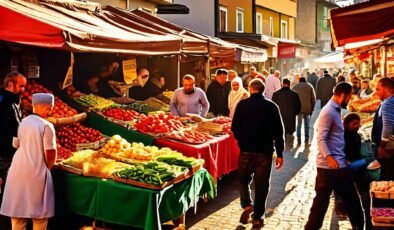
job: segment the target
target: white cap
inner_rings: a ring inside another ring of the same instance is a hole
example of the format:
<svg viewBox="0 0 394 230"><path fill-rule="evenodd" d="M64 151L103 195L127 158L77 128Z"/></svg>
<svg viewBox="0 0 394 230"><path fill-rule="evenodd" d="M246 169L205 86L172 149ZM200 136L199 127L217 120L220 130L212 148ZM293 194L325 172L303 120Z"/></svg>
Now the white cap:
<svg viewBox="0 0 394 230"><path fill-rule="evenodd" d="M37 93L32 95L32 104L33 106L39 104L43 104L47 105L54 106L54 96L52 94L46 93Z"/></svg>

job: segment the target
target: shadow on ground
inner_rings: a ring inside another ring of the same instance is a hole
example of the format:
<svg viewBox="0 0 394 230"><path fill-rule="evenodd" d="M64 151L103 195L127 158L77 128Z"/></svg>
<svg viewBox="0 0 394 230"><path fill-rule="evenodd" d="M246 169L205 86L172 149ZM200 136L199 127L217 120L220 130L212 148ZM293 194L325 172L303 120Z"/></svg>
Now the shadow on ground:
<svg viewBox="0 0 394 230"><path fill-rule="evenodd" d="M267 218L271 215L274 209L279 205L290 190L286 192L285 189L288 181L292 179L305 164L307 162L309 153L309 147L305 148L303 145L292 147L288 145L284 154L284 166L277 171L273 165L271 177L271 188L267 199L266 212ZM237 171L223 177L218 183L218 195L216 198L205 203L202 201L198 202L197 211L196 215L193 208L188 211L186 215L186 226L191 227L208 216L225 207L235 200L239 198L239 195L237 181Z"/></svg>

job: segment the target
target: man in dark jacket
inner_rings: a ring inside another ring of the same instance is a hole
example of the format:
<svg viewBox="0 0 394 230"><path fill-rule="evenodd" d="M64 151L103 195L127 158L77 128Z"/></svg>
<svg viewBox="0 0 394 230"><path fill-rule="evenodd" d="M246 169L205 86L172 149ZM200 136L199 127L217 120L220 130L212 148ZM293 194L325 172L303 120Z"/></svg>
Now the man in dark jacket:
<svg viewBox="0 0 394 230"><path fill-rule="evenodd" d="M316 99L321 101L321 108L323 108L331 98L333 94L333 90L336 84L336 80L330 75L329 74L327 70L324 70L324 76L317 81L316 94Z"/></svg>
<svg viewBox="0 0 394 230"><path fill-rule="evenodd" d="M298 144L301 144L301 126L303 122L304 124L305 145L309 145L309 125L310 117L314 108L316 99L315 97L315 93L313 87L310 83L307 83L305 78L300 76L299 83L292 88L298 95L300 99L301 103L301 108L300 112L297 116L297 140Z"/></svg>
<svg viewBox="0 0 394 230"><path fill-rule="evenodd" d="M228 71L224 69L220 69L216 71L216 76L215 78L208 87L206 95L210 104L210 107L209 112L211 112L216 116L220 115L227 116L229 115L228 102L228 96L231 90L231 86L229 82L227 82L227 77Z"/></svg>
<svg viewBox="0 0 394 230"><path fill-rule="evenodd" d="M5 77L4 82L4 88L0 89L0 150L0 177L4 181L1 187L3 192L4 186L7 172L9 168L14 154L16 150L13 146L13 139L17 137L17 132L19 124L22 120L22 116L20 94L24 91L26 84L26 78L22 74L15 72L11 72ZM7 225L6 223L7 219L2 215L0 218L0 229L7 229ZM2 200L2 193L1 198Z"/></svg>
<svg viewBox="0 0 394 230"><path fill-rule="evenodd" d="M277 106L269 100L265 99L263 95L264 87L262 80L258 79L253 79L250 83L249 88L251 95L249 98L240 101L235 111L232 124L232 130L237 141L241 152L239 160L239 184L241 205L244 210L240 219L241 223L246 224L251 213L254 212L253 217L253 228L260 228L264 223L265 204L269 189L271 168L272 164L272 156L275 149L277 154L276 163L276 169L280 168L283 164L283 158L282 154L284 150L283 129L282 120ZM255 198L254 202L251 200L250 187L252 176L254 174L255 192Z"/></svg>
<svg viewBox="0 0 394 230"><path fill-rule="evenodd" d="M274 93L272 99L275 103L279 106L281 115L282 116L285 129L286 139L290 142L292 141L292 137L295 130L296 120L296 115L300 112L301 106L301 102L297 93L290 89L290 82L288 79L284 79L282 83L282 88Z"/></svg>
<svg viewBox="0 0 394 230"><path fill-rule="evenodd" d="M307 76L307 82L311 84L313 87L316 92L316 90L317 82L319 78L318 77L315 72L312 72L311 74Z"/></svg>

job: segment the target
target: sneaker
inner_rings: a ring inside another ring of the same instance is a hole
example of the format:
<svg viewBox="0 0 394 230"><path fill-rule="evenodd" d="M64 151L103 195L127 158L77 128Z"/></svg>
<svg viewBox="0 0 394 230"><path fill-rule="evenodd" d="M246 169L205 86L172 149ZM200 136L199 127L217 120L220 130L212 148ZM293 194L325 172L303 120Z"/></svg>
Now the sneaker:
<svg viewBox="0 0 394 230"><path fill-rule="evenodd" d="M262 219L253 219L252 224L252 228L253 230L257 230L262 228L264 224L264 220Z"/></svg>
<svg viewBox="0 0 394 230"><path fill-rule="evenodd" d="M242 213L240 219L240 223L245 224L247 224L250 217L250 215L253 211L253 207L252 206L248 206Z"/></svg>
<svg viewBox="0 0 394 230"><path fill-rule="evenodd" d="M375 170L380 168L381 167L380 163L376 160L372 161L367 167L367 170Z"/></svg>

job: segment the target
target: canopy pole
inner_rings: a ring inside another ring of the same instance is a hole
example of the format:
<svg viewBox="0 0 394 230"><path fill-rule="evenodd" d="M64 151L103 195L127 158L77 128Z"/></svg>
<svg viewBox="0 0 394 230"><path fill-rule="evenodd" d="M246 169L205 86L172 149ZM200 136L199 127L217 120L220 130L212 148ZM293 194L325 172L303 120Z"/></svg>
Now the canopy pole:
<svg viewBox="0 0 394 230"><path fill-rule="evenodd" d="M180 77L181 71L180 67L181 59L181 54L180 54L178 55L177 56L177 61L178 59L177 64L177 88L181 87L180 84L180 79L181 75Z"/></svg>
<svg viewBox="0 0 394 230"><path fill-rule="evenodd" d="M387 65L388 67L387 60L387 46L384 46L384 77L387 77Z"/></svg>

